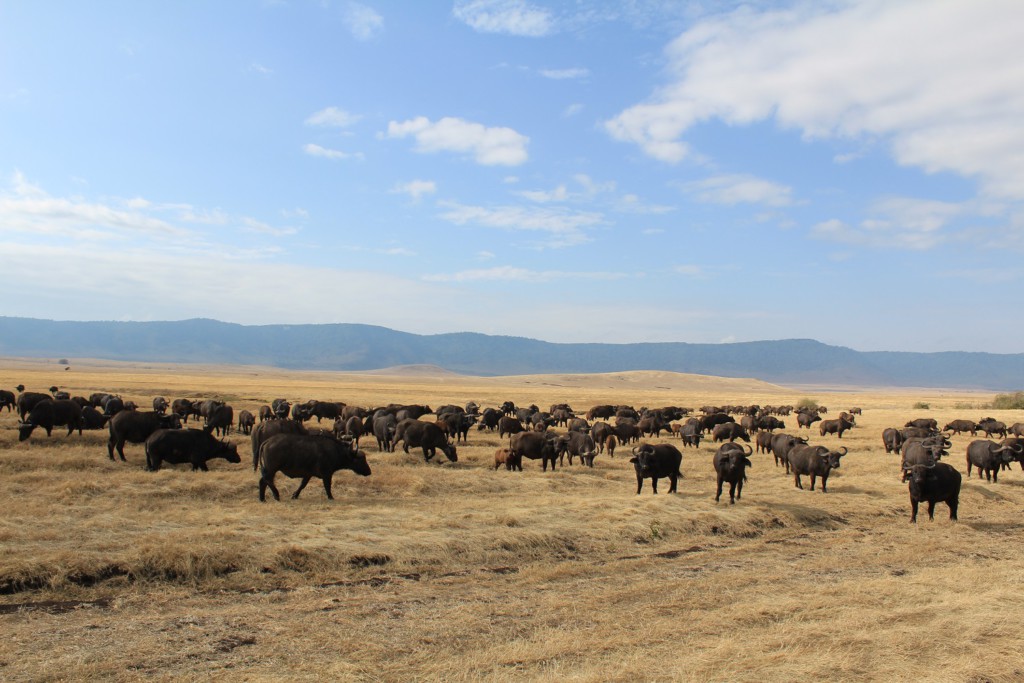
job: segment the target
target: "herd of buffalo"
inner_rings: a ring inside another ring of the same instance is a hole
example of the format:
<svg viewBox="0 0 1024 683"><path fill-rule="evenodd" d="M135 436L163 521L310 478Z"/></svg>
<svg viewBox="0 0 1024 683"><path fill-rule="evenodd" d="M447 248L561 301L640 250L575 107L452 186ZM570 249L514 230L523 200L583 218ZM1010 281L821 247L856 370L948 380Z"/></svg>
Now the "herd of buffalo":
<svg viewBox="0 0 1024 683"><path fill-rule="evenodd" d="M643 437L677 436L682 447L698 447L703 438L720 444L712 460L717 476L716 503L728 483L730 504L741 497L750 457L755 451L770 454L802 490L802 475L809 478L811 491L819 478L824 493L831 470L838 469L848 449L810 444L807 437L785 433L783 417L795 414L797 426L810 432L815 422L820 436L837 436L856 426L857 407L827 420L825 407L761 406L704 406L698 410L673 406L635 409L630 406L597 405L580 416L567 404L557 404L542 412L535 404L523 409L508 401L497 407L444 405L435 410L425 405L392 404L371 409L338 402L313 400L293 404L278 398L254 413L245 409L238 412L222 401L154 398L148 412L114 394L99 392L86 397L71 396L54 385L49 393L29 392L20 384L16 393L0 389L0 409L17 410L19 438L23 442L39 427L49 435L56 426L73 431L108 429L108 457L124 459L125 443L144 444L147 470L156 471L164 464L190 464L193 470L207 470L207 460L220 457L234 464L241 461L236 445L224 439L233 428L251 438L253 468L259 472L259 499L264 500L268 487L276 500L281 498L274 482L277 473L302 480L292 497L296 499L312 477L320 478L329 499L334 472L345 468L365 477L372 473L359 440L372 437L381 453L419 448L428 463L440 450L449 461L457 461L457 443L466 442L471 428L509 438L508 446L496 450L493 467L521 472L524 459L539 460L543 471L579 457L581 465L592 467L596 456L607 452L612 458L618 445L630 445L639 495L647 478L655 495L659 479L669 479L669 493L676 492L682 459L681 450L670 443L640 443ZM962 474L940 459L949 455L952 434L1001 436L1003 441L975 440L968 444L966 458L968 477L974 468L989 481L997 482L999 472L1016 460L1024 467L1024 423L1009 426L995 419L952 421L940 430L935 419L921 418L882 431L885 452L900 454L904 482L908 482L914 523L920 502L925 502L931 519L937 502L947 503L951 520L956 520ZM313 418L332 421L332 429L306 426ZM184 428L190 417L203 423L202 429ZM419 419L434 414L434 422Z"/></svg>

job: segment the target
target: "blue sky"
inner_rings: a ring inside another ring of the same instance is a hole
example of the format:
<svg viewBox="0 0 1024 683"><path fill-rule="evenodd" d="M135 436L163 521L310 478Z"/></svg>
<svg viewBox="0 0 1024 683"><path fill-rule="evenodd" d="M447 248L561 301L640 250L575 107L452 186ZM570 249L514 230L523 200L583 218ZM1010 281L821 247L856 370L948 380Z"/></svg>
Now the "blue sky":
<svg viewBox="0 0 1024 683"><path fill-rule="evenodd" d="M248 324L359 322L419 333L474 331L569 342L734 341L807 337L864 350L1022 352L1024 320L1019 314L1024 231L1024 4L1015 1L712 2L370 1L132 2L7 2L0 5L0 269L8 286L0 314L70 320L171 320L205 317Z"/></svg>

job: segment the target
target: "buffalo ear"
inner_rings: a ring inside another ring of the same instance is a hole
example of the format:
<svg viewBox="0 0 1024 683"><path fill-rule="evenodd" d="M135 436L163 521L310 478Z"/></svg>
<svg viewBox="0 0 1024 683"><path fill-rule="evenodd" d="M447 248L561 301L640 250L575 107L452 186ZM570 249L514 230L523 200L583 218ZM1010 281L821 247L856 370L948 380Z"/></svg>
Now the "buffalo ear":
<svg viewBox="0 0 1024 683"><path fill-rule="evenodd" d="M634 457L630 458L629 462L633 463L637 463L638 462L638 458L637 457Z"/></svg>
<svg viewBox="0 0 1024 683"><path fill-rule="evenodd" d="M752 469L752 463L748 458L744 458L744 460L746 467L751 467Z"/></svg>

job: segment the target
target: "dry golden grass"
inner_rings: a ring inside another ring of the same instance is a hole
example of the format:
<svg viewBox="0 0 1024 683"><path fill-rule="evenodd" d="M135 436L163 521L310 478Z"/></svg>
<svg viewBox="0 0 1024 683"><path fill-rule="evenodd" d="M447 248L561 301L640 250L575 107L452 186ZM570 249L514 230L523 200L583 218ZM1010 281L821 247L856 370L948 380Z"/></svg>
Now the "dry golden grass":
<svg viewBox="0 0 1024 683"><path fill-rule="evenodd" d="M964 477L959 524L950 524L945 506L911 526L906 486L899 482L896 458L883 452L879 432L915 416L980 418L986 395L933 391L797 391L762 383L649 372L480 379L417 370L399 374L298 373L267 369L76 362L68 373L49 362L8 359L0 363L0 386L45 389L55 382L75 394L114 390L146 407L153 396L224 396L238 409L253 409L275 397L331 399L366 405L388 402L549 404L566 400L579 410L604 401L640 405L792 402L808 396L834 409L862 406L858 427L841 440L851 451L825 493L797 490L767 455L755 455L742 502L715 504L711 446L685 450L678 495L636 494L627 454L545 474L531 461L520 474L488 467L499 438L473 430L457 464L424 464L420 454L381 454L365 443L374 475L337 474L332 503L315 480L297 501L259 503L252 468L214 461L208 474L177 468L145 473L141 445L127 445L128 464L106 459L106 433L40 435L19 445L11 414L0 415L0 495L6 507L0 523L0 621L0 678L7 680L152 679L159 680L258 679L421 680L740 681L851 680L1020 681L1024 677L1017 635L1023 631L1024 475L1018 468L991 484ZM963 470L964 437L955 437L952 464ZM1024 419L1024 411L986 411L1010 423ZM279 478L284 495L298 482ZM928 412L910 408L918 400L932 405ZM245 454L248 439L233 434Z"/></svg>

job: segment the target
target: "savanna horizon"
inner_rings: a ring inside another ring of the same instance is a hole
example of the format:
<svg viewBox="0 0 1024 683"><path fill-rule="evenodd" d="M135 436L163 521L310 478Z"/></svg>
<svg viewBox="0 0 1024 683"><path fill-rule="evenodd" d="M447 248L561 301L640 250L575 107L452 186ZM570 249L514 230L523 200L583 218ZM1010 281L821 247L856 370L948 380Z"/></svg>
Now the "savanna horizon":
<svg viewBox="0 0 1024 683"><path fill-rule="evenodd" d="M75 395L108 390L147 408L152 397L222 397L238 409L252 410L274 398L338 400L360 405L403 403L500 405L569 402L579 414L595 404L673 405L793 403L809 397L837 412L857 405L864 412L841 440L811 431L811 441L849 449L827 492L799 490L768 455L754 454L741 501L714 503L713 443L685 449L670 435L649 441L679 446L684 456L678 494L635 493L636 483L625 446L612 458L598 455L593 469L572 465L545 474L533 460L519 473L493 470L493 452L509 440L473 429L457 463L424 463L419 450L379 454L371 440L362 444L374 473L365 479L343 471L334 476L334 502L314 478L298 500L288 499L298 482L279 476L283 502L259 503L245 437L232 433L243 463L212 462L206 474L179 466L146 473L141 445L126 446L127 464L107 459L105 430L66 437L60 428L18 444L13 414L0 413L0 488L10 507L1 524L0 617L9 636L0 647L0 672L10 679L119 678L334 678L344 680L529 680L569 677L579 680L895 680L932 675L945 680L1018 680L1024 673L1012 646L1024 623L1019 594L1024 475L1017 466L993 484L964 476L958 524L949 522L945 506L911 526L907 485L901 484L897 456L884 454L880 431L917 417L978 419L990 413L1009 424L1024 419L1024 411L987 409L993 392L922 390L834 390L670 373L622 373L481 378L448 374L402 375L283 371L269 368L74 361L68 372L50 361L5 358L0 364L0 387L43 391L55 384ZM966 436L955 436L948 462L963 472ZM799 433L793 418L785 418L789 433Z"/></svg>

